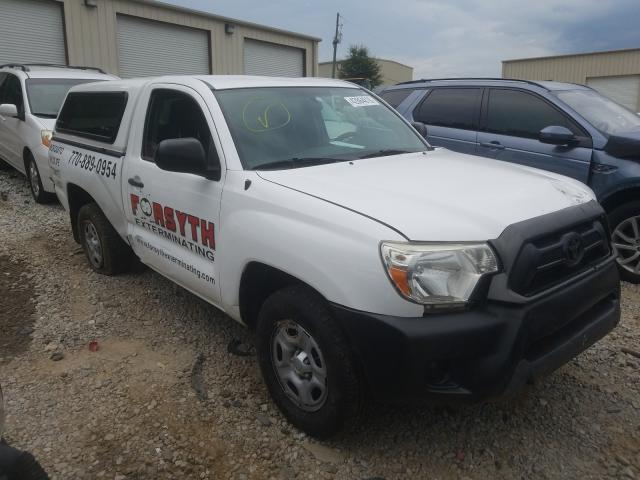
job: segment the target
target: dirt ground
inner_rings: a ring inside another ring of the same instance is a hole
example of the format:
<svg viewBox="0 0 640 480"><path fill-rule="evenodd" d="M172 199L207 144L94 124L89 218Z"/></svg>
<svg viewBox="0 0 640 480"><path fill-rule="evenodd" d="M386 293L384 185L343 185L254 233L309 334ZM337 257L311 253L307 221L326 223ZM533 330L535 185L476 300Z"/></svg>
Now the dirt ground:
<svg viewBox="0 0 640 480"><path fill-rule="evenodd" d="M640 287L623 285L623 316L620 326L606 338L542 382L526 389L516 398L460 408L401 408L378 405L371 407L362 426L330 442L316 442L289 426L269 399L253 356L230 353L232 342L252 343L247 333L225 315L143 266L124 276L104 277L91 272L79 247L72 239L68 218L60 205L36 205L30 198L25 180L15 172L0 172L0 380L4 391L8 412L6 438L14 446L32 451L54 479L350 479L385 479L640 478L640 359L621 349L640 350ZM93 353L87 345L97 340L99 349Z"/></svg>

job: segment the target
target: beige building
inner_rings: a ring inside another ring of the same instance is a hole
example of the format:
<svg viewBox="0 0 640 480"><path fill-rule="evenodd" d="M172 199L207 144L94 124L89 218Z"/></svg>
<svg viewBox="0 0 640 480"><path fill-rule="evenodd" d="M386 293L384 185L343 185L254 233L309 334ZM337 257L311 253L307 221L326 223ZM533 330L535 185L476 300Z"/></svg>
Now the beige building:
<svg viewBox="0 0 640 480"><path fill-rule="evenodd" d="M108 72L125 77L170 74L245 74L299 76L316 76L318 38L242 21L209 14L149 0L0 0L0 63L50 63L99 67Z"/></svg>
<svg viewBox="0 0 640 480"><path fill-rule="evenodd" d="M386 59L376 58L383 80L382 86L393 85L401 82L413 80L413 67L411 67L395 61ZM318 76L327 78L331 78L332 72L332 61L327 62L321 62L318 66ZM342 60L337 62L337 71L339 70ZM336 77L340 76L336 71Z"/></svg>
<svg viewBox="0 0 640 480"><path fill-rule="evenodd" d="M640 48L621 50L525 59L507 60L502 62L502 78L511 78L535 80L550 80L582 84L590 86L605 95L636 112L640 112Z"/></svg>

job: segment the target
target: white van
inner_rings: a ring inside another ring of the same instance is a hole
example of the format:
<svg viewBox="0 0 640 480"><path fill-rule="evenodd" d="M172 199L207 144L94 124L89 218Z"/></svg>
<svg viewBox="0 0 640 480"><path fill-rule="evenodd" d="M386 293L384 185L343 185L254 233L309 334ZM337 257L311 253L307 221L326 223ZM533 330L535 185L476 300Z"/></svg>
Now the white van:
<svg viewBox="0 0 640 480"><path fill-rule="evenodd" d="M68 90L73 86L82 83L117 79L118 77L106 74L97 68L87 67L74 67L43 64L0 64L0 162L5 162L27 176L32 194L36 202L45 203L55 199L54 189L48 166L48 152L53 127L59 110Z"/></svg>

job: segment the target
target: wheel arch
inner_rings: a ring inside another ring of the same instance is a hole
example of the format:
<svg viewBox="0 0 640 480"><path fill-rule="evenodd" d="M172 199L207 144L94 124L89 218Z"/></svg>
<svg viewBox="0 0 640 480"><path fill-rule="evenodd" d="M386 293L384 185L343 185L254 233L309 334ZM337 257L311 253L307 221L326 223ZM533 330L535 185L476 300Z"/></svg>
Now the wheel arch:
<svg viewBox="0 0 640 480"><path fill-rule="evenodd" d="M25 170L25 174L29 175L28 174L28 163L29 159L33 158L35 161L35 158L31 150L28 146L24 146L23 149L22 155L23 159L23 165Z"/></svg>
<svg viewBox="0 0 640 480"><path fill-rule="evenodd" d="M255 329L257 319L260 309L267 298L275 292L285 287L293 285L302 285L314 292L321 297L326 300L323 295L307 283L300 279L280 269L259 261L251 261L245 267L241 277L239 291L239 306L241 319L251 330Z"/></svg>
<svg viewBox="0 0 640 480"><path fill-rule="evenodd" d="M629 203L640 199L640 185L633 185L612 193L605 197L600 201L601 205L608 214L616 208L626 203Z"/></svg>
<svg viewBox="0 0 640 480"><path fill-rule="evenodd" d="M97 203L93 197L85 190L77 185L70 183L67 186L67 194L69 209L69 215L74 239L76 243L80 243L80 239L79 235L77 222L79 210L85 205L91 203Z"/></svg>

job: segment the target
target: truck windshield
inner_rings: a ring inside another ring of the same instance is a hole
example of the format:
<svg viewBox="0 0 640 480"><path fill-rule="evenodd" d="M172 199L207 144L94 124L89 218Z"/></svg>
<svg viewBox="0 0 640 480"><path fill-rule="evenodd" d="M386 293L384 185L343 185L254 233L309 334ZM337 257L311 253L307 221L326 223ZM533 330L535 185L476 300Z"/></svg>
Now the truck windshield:
<svg viewBox="0 0 640 480"><path fill-rule="evenodd" d="M98 81L94 79L89 79L67 78L62 79L48 78L33 78L26 80L26 85L27 95L31 112L33 115L48 118L56 118L66 95L70 88L79 84Z"/></svg>
<svg viewBox="0 0 640 480"><path fill-rule="evenodd" d="M297 168L328 163L427 150L428 146L425 141L403 122L399 116L363 90L351 88L307 87L271 87L221 90L214 91L237 147L244 169L274 169Z"/></svg>
<svg viewBox="0 0 640 480"><path fill-rule="evenodd" d="M593 126L606 135L615 135L633 130L640 129L640 117L633 112L592 90L571 90L567 91L560 91L555 94L561 100L590 122Z"/></svg>

